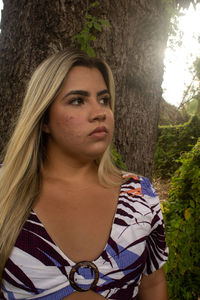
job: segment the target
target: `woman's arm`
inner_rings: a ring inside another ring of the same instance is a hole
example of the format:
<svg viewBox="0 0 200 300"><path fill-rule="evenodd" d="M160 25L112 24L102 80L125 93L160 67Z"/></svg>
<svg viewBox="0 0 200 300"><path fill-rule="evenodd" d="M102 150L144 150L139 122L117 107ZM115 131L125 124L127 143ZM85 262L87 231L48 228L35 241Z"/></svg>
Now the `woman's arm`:
<svg viewBox="0 0 200 300"><path fill-rule="evenodd" d="M162 268L147 276L145 275L143 275L142 280L140 285L139 290L138 300L166 300L168 299L167 290L167 286L164 272Z"/></svg>

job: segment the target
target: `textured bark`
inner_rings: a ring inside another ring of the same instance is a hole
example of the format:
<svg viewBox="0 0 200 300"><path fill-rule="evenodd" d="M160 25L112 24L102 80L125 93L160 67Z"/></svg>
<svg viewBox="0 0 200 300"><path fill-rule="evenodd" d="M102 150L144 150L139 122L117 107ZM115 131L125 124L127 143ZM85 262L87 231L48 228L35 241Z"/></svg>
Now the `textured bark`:
<svg viewBox="0 0 200 300"><path fill-rule="evenodd" d="M160 0L102 0L99 7L90 12L99 17L104 18L110 21L112 29L104 28L103 32L98 34L94 47L98 56L105 58L112 68L116 84L116 118L115 145L121 154L129 169L135 172L151 177L152 164L157 134L157 128L159 113L159 104L161 97L161 86L163 75L163 56L167 40L168 22L166 18L164 9ZM4 9L2 17L2 30L0 46L0 62L1 66L0 75L1 86L0 117L1 122L0 129L0 138L1 150L7 141L10 124L15 120L23 98L26 83L35 67L48 55L56 50L72 45L71 37L82 29L86 5L86 1L74 0L75 1L61 0L48 1L44 0L33 1L19 0L7 0L4 5Z"/></svg>
<svg viewBox="0 0 200 300"><path fill-rule="evenodd" d="M104 1L104 6L108 13L106 16L110 21L112 25L112 32L103 41L101 36L98 41L106 51L105 55L111 66L114 72L116 81L116 126L115 145L125 161L129 169L135 172L151 177L152 166L156 140L157 136L157 129L159 114L159 105L162 92L161 87L163 76L163 60L167 39L168 23L163 6L161 5L162 1L151 0L141 1L113 1ZM103 49L100 53L103 54Z"/></svg>

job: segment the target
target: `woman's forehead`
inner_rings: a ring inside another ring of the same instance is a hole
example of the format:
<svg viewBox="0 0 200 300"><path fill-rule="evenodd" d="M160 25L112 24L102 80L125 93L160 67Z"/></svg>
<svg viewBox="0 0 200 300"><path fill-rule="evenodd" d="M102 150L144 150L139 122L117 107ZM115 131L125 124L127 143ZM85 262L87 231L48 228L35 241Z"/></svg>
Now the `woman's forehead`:
<svg viewBox="0 0 200 300"><path fill-rule="evenodd" d="M83 66L74 66L69 72L66 77L66 79L64 83L63 88L74 88L78 89L87 88L95 88L102 89L108 88L101 72L96 68L95 67L91 68Z"/></svg>

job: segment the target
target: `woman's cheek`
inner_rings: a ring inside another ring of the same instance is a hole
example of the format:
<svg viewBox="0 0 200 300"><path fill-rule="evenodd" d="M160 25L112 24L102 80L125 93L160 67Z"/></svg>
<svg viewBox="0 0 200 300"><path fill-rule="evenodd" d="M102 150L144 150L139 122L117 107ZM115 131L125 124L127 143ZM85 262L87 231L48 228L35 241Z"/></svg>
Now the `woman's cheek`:
<svg viewBox="0 0 200 300"><path fill-rule="evenodd" d="M66 116L65 117L62 123L63 123L64 126L69 127L67 128L74 127L75 125L79 125L83 123L80 117L76 116L77 117L68 115Z"/></svg>

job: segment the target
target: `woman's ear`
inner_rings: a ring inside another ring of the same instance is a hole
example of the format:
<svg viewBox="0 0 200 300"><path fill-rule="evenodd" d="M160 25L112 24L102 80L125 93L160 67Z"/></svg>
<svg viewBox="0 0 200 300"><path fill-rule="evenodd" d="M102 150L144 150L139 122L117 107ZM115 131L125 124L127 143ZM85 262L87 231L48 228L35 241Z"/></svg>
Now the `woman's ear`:
<svg viewBox="0 0 200 300"><path fill-rule="evenodd" d="M42 131L46 133L50 133L49 127L47 123L44 123L42 127Z"/></svg>

